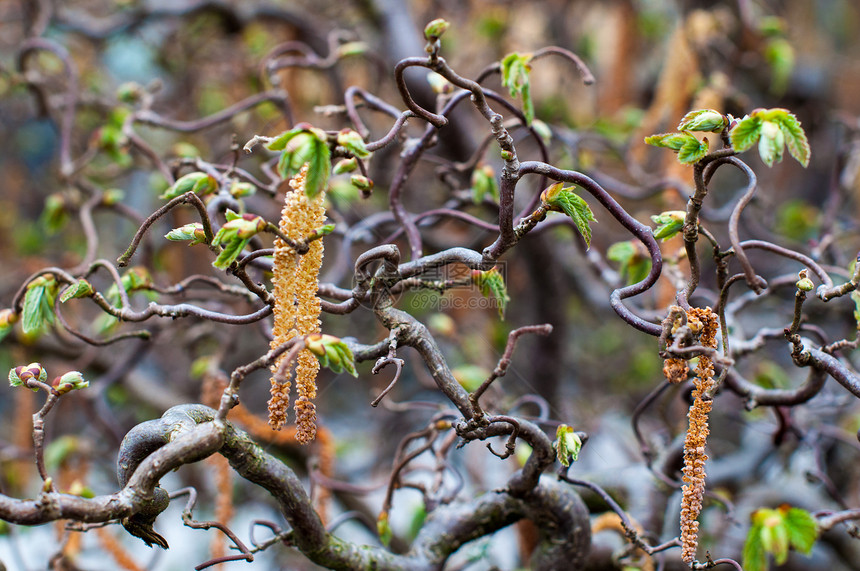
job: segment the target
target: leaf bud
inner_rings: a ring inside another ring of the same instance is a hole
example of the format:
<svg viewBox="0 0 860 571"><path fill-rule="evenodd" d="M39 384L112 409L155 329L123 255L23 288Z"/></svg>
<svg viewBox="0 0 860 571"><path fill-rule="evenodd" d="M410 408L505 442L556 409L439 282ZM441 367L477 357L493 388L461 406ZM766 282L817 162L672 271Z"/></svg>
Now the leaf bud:
<svg viewBox="0 0 860 571"><path fill-rule="evenodd" d="M90 385L83 377L81 373L77 371L70 371L59 377L54 378L52 385L60 395L65 394L73 390L86 388Z"/></svg>
<svg viewBox="0 0 860 571"><path fill-rule="evenodd" d="M438 40L443 35L450 25L446 20L440 18L433 20L426 25L424 31L425 40L432 42Z"/></svg>

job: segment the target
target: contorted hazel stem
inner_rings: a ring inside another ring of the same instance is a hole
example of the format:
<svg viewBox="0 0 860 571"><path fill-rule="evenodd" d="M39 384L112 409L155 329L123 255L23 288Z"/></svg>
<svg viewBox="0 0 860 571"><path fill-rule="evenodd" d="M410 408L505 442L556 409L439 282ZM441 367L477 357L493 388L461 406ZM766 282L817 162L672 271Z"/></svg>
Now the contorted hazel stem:
<svg viewBox="0 0 860 571"><path fill-rule="evenodd" d="M684 458L682 498L680 522L682 549L682 559L689 565L695 561L698 542L698 518L702 508L705 485L705 463L708 457L705 453L706 440L709 433L708 418L712 405L712 400L709 394L714 385L714 368L713 359L704 353L698 357L697 376L694 380L695 389L692 394L694 400L688 414L689 424L684 447ZM719 329L718 316L709 308L693 308L687 312L688 323L700 330L699 341L702 346L714 348L716 344L716 333Z"/></svg>
<svg viewBox="0 0 860 571"><path fill-rule="evenodd" d="M317 294L319 272L323 257L323 240L313 240L306 254L300 255L278 238L274 243L273 292L275 300L272 348L278 347L295 337L319 332L321 304ZM325 222L324 191L310 199L305 192L305 184L308 167L307 163L289 183L292 190L287 193L279 227L285 235L296 242L302 242ZM319 370L319 361L306 349L302 349L296 359L296 386L298 397L295 403L297 432L296 439L303 444L311 442L316 436L316 416L313 401L316 395L316 377ZM271 378L270 399L268 405L270 426L277 431L286 424L290 390L289 369L284 374L284 380ZM272 367L273 374L277 371L285 354Z"/></svg>

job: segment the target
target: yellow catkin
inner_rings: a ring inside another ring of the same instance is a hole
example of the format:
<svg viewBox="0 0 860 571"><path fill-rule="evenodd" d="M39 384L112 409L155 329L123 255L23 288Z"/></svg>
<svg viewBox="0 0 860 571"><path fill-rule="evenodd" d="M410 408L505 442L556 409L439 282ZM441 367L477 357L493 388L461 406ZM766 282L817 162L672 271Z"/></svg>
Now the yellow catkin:
<svg viewBox="0 0 860 571"><path fill-rule="evenodd" d="M292 426L280 431L274 431L267 422L246 408L240 403L230 410L230 420L240 425L256 440L280 446L291 446L299 442L297 427ZM335 466L335 444L333 435L323 425L316 428L316 453L318 457L319 473L328 478L334 478ZM216 407L221 394L227 386L229 381L225 373L215 370L204 374L200 401L210 407ZM331 494L329 488L318 486L314 498L315 509L325 523ZM219 491L223 485L218 484Z"/></svg>
<svg viewBox="0 0 860 571"><path fill-rule="evenodd" d="M95 530L96 534L103 549L106 552L113 558L119 568L129 571L144 571L137 564L134 559L123 547L119 541L109 528L103 527Z"/></svg>
<svg viewBox="0 0 860 571"><path fill-rule="evenodd" d="M61 492L74 494L78 493L76 489L84 486L89 473L90 463L86 458L79 457L74 462L67 458L61 462L56 479L56 484ZM82 548L82 540L83 534L78 532L70 532L65 529L65 523L59 519L56 523L57 537L58 541L62 541L65 534L69 532L68 539L62 549L62 555L73 560L79 554Z"/></svg>
<svg viewBox="0 0 860 571"><path fill-rule="evenodd" d="M695 562L698 543L698 518L702 508L705 488L705 463L708 458L705 452L706 443L709 432L708 417L712 407L712 401L708 393L714 386L714 370L713 359L707 355L700 355L696 370L697 376L694 380L693 402L688 413L689 424L684 447L684 459L682 497L680 520L682 551L682 559L688 564ZM693 308L688 313L688 323L701 323L701 330L699 342L702 346L716 348L716 333L719 327L717 315L709 308Z"/></svg>
<svg viewBox="0 0 860 571"><path fill-rule="evenodd" d="M228 460L218 454L207 458L207 463L215 469L215 483L217 491L215 510L215 520L227 526L234 515L232 484L232 473ZM226 537L219 533L213 535L210 547L210 555L213 560L226 556ZM225 567L219 564L216 569Z"/></svg>
<svg viewBox="0 0 860 571"><path fill-rule="evenodd" d="M663 372L668 381L676 384L684 381L687 379L689 368L685 359L677 358L664 359Z"/></svg>
<svg viewBox="0 0 860 571"><path fill-rule="evenodd" d="M294 337L320 332L320 301L317 295L319 270L323 259L323 240L316 240L310 243L308 252L301 256L278 238L274 244L273 293L275 300L272 348L279 347ZM324 192L311 199L304 193L307 170L307 164L289 183L292 190L287 193L279 228L287 237L298 242L303 240L325 223ZM314 399L316 395L316 378L319 367L317 359L308 350L301 350L296 360L296 385L298 396L295 405L297 432L296 439L304 445L314 439L316 432ZM289 371L285 371L286 381L280 382L272 377L269 404L269 425L278 431L286 424L290 395ZM285 354L272 367L272 373L277 371Z"/></svg>
<svg viewBox="0 0 860 571"><path fill-rule="evenodd" d="M617 513L611 512L604 512L593 519L591 525L591 531L593 535L602 531L613 531L617 533L621 536L627 538L627 531L623 526L621 518ZM641 565L640 569L643 571L654 571L654 561L642 550L638 548L636 550L638 556L641 560ZM634 529L638 534L642 535L642 529L639 524L631 518L631 523Z"/></svg>

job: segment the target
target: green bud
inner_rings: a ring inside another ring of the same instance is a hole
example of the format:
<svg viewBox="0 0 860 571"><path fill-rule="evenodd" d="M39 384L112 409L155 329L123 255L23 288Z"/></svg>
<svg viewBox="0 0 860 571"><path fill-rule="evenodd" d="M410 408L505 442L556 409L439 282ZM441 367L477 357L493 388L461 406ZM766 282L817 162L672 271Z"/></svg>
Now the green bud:
<svg viewBox="0 0 860 571"><path fill-rule="evenodd" d="M798 275L799 279L796 283L796 286L799 291L806 292L812 291L814 285L811 279L809 279L807 270L803 268Z"/></svg>
<svg viewBox="0 0 860 571"><path fill-rule="evenodd" d="M582 445L582 440L572 427L562 424L557 428L556 441L556 451L559 462L565 466L569 466L571 461L576 461Z"/></svg>
<svg viewBox="0 0 860 571"><path fill-rule="evenodd" d="M783 155L785 143L785 136L778 123L770 121L764 121L761 125L761 133L758 145L759 153L762 159L769 167L776 163L781 162Z"/></svg>
<svg viewBox="0 0 860 571"><path fill-rule="evenodd" d="M205 243L205 232L202 223L197 222L184 225L182 227L171 230L165 237L169 240L174 241L179 241L190 240L189 245L194 245L202 243Z"/></svg>
<svg viewBox="0 0 860 571"><path fill-rule="evenodd" d="M357 159L353 157L354 158L344 159L340 160L333 168L333 174L337 175L349 173L355 171L357 167Z"/></svg>
<svg viewBox="0 0 860 571"><path fill-rule="evenodd" d="M514 154L510 151L506 150L502 150L500 154L502 159L506 161L510 161L514 159Z"/></svg>
<svg viewBox="0 0 860 571"><path fill-rule="evenodd" d="M225 231L225 237L229 236L241 239L247 239L265 230L267 223L262 217L251 214L245 214L240 218L235 219L224 224L221 230ZM220 242L224 242L224 237L222 237Z"/></svg>
<svg viewBox="0 0 860 571"><path fill-rule="evenodd" d="M60 395L65 394L73 390L86 388L90 385L83 377L81 373L77 371L70 371L59 377L55 378L52 385Z"/></svg>
<svg viewBox="0 0 860 571"><path fill-rule="evenodd" d="M342 129L337 136L337 144L343 147L353 154L355 157L362 158L367 158L371 153L367 150L365 142L359 133L350 129Z"/></svg>
<svg viewBox="0 0 860 571"><path fill-rule="evenodd" d="M92 285L84 278L78 280L66 288L62 293L60 297L60 302L63 303L71 299L77 299L92 296L95 290Z"/></svg>
<svg viewBox="0 0 860 571"><path fill-rule="evenodd" d="M533 119L531 125L532 129L537 133L544 142L544 143L549 144L552 138L552 131L550 127L544 122L537 119Z"/></svg>
<svg viewBox="0 0 860 571"><path fill-rule="evenodd" d="M250 196L256 193L256 187L252 184L248 182L233 181L230 187L230 194L235 198L240 198Z"/></svg>
<svg viewBox="0 0 860 571"><path fill-rule="evenodd" d="M427 75L427 80L434 93L438 94L448 94L453 92L454 86L443 76L435 72L429 72Z"/></svg>
<svg viewBox="0 0 860 571"><path fill-rule="evenodd" d="M666 211L661 213L657 215L652 215L651 218L655 223L660 224L667 224L673 222L683 222L686 216L686 212L678 210L676 211Z"/></svg>
<svg viewBox="0 0 860 571"><path fill-rule="evenodd" d="M68 208L65 196L61 193L55 193L45 197L44 208L40 217L40 222L49 233L54 233L60 230L64 225L68 218Z"/></svg>
<svg viewBox="0 0 860 571"><path fill-rule="evenodd" d="M717 111L710 109L703 109L690 112L682 119L677 128L680 132L681 131L721 132L728 124L727 118Z"/></svg>
<svg viewBox="0 0 860 571"><path fill-rule="evenodd" d="M441 19L436 19L430 22L425 26L424 33L425 39L428 41L436 41L443 35L450 25L446 20L439 18Z"/></svg>
<svg viewBox="0 0 860 571"><path fill-rule="evenodd" d="M172 153L178 157L185 158L192 158L199 157L201 154L198 148L193 144L183 141L179 141L174 144L172 148Z"/></svg>
<svg viewBox="0 0 860 571"><path fill-rule="evenodd" d="M322 366L329 368L336 373L342 373L344 370L357 378L357 373L355 369L355 359L353 353L345 343L338 337L326 334L317 334L309 334L305 339L306 348L316 355Z"/></svg>
<svg viewBox="0 0 860 571"><path fill-rule="evenodd" d="M361 175L352 175L350 179L351 184L360 190L364 193L368 193L373 190L374 185L373 181L366 177Z"/></svg>
<svg viewBox="0 0 860 571"><path fill-rule="evenodd" d="M331 233L335 229L336 225L334 224L326 224L316 229L307 239L309 241L313 240L318 239Z"/></svg>
<svg viewBox="0 0 860 571"><path fill-rule="evenodd" d="M125 192L121 189L113 188L111 189L105 190L102 196L102 205L107 206L112 206L119 203L123 201L125 197Z"/></svg>
<svg viewBox="0 0 860 571"><path fill-rule="evenodd" d="M193 191L198 194L207 194L213 192L217 187L217 182L208 174L201 172L194 172L185 175L180 178L159 197L162 199L172 199L182 195L190 191Z"/></svg>
<svg viewBox="0 0 860 571"><path fill-rule="evenodd" d="M139 84L135 82L126 82L117 87L116 96L119 101L130 104L138 102L144 96L144 88Z"/></svg>
<svg viewBox="0 0 860 571"><path fill-rule="evenodd" d="M7 308L0 310L0 328L10 327L16 323L19 319L19 315L12 309Z"/></svg>
<svg viewBox="0 0 860 571"><path fill-rule="evenodd" d="M136 290L151 288L153 284L151 275L146 267L136 266L126 271L121 278L123 286L127 292L138 291Z"/></svg>
<svg viewBox="0 0 860 571"><path fill-rule="evenodd" d="M350 56L360 55L366 52L368 48L367 44L365 42L357 41L343 43L337 48L336 53L338 59Z"/></svg>
<svg viewBox="0 0 860 571"><path fill-rule="evenodd" d="M10 370L8 378L11 386L15 387L20 386L26 386L26 383L31 380L37 380L43 383L47 381L47 372L40 363L35 362L24 366L20 366ZM31 390L37 391L39 389L35 388Z"/></svg>
<svg viewBox="0 0 860 571"><path fill-rule="evenodd" d="M473 171L471 179L472 196L473 200L476 204L480 203L488 193L493 200L498 201L499 197L499 192L494 170L490 165L484 165Z"/></svg>

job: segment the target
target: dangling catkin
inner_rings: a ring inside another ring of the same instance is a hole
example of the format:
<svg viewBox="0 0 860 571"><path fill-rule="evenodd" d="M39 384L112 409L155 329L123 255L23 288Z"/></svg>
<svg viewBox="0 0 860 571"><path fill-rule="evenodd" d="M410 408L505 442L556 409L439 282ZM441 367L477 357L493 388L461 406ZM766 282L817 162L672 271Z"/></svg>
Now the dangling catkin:
<svg viewBox="0 0 860 571"><path fill-rule="evenodd" d="M705 463L708 457L705 452L706 441L709 433L708 418L712 405L712 400L708 393L714 386L714 370L713 359L708 355L699 355L696 371L698 376L694 379L693 403L688 413L689 423L684 449L684 458L682 498L680 522L682 549L682 559L688 564L695 562L698 543L698 518L702 508L705 488ZM700 345L712 348L716 348L716 333L719 327L718 316L709 308L693 308L688 313L688 323L701 322Z"/></svg>
<svg viewBox="0 0 860 571"><path fill-rule="evenodd" d="M323 259L322 239L311 241L307 254L299 255L279 238L274 243L273 292L275 300L272 348L278 347L295 337L320 332L320 301L317 295L319 270ZM292 190L287 193L279 227L286 236L300 243L325 223L324 191L311 199L305 193L307 164L289 183ZM296 360L296 385L298 396L295 405L297 432L296 437L299 442L305 444L313 440L316 434L315 409L312 399L316 397L316 380L319 364L315 356L307 350L301 350ZM284 383L272 378L269 404L269 425L277 430L286 425L290 386L288 368ZM273 374L277 371L285 354L272 367Z"/></svg>

